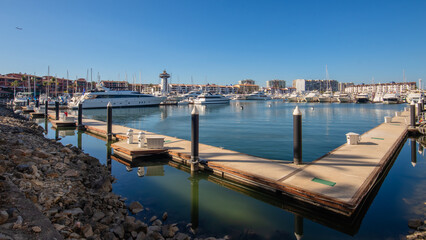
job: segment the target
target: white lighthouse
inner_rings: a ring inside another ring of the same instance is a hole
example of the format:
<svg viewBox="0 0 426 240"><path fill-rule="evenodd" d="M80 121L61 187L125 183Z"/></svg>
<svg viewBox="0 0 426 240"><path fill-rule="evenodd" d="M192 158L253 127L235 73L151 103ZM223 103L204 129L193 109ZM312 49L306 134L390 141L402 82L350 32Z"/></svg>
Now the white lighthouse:
<svg viewBox="0 0 426 240"><path fill-rule="evenodd" d="M170 78L170 74L167 73L165 69L159 76L161 79L161 92L163 96L164 94L164 96L168 94L169 93L168 78Z"/></svg>

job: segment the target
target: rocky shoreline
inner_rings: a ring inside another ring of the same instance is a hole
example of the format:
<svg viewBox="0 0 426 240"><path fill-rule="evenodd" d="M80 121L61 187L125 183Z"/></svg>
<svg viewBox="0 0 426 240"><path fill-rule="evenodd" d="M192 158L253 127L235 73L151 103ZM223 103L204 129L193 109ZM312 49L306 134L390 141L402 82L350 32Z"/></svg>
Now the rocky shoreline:
<svg viewBox="0 0 426 240"><path fill-rule="evenodd" d="M191 239L198 239L186 229L186 233L181 231L175 223L167 223L167 212L159 220L155 216L148 222L141 221L130 215L143 211L143 206L138 202L133 202L126 206L125 199L111 192L113 179L105 166L101 165L98 160L86 154L79 149L70 145L64 146L59 142L45 138L43 134L43 128L6 108L0 106L0 239L156 239L176 239L180 240ZM210 237L205 239L213 240L217 238Z"/></svg>

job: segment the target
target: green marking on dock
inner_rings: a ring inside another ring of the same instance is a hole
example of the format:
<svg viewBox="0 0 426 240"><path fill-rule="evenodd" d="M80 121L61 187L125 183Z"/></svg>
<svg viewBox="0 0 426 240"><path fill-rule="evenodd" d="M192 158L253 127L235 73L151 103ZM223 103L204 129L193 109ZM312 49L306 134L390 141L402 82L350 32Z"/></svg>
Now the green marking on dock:
<svg viewBox="0 0 426 240"><path fill-rule="evenodd" d="M312 181L326 185L331 186L333 186L337 183L329 181L314 177L312 180Z"/></svg>
<svg viewBox="0 0 426 240"><path fill-rule="evenodd" d="M383 138L371 137L373 138L370 139L383 140L385 139Z"/></svg>
<svg viewBox="0 0 426 240"><path fill-rule="evenodd" d="M167 140L163 141L166 143L173 142L171 140Z"/></svg>
<svg viewBox="0 0 426 240"><path fill-rule="evenodd" d="M392 125L392 123L389 125L400 126L402 124L393 123Z"/></svg>

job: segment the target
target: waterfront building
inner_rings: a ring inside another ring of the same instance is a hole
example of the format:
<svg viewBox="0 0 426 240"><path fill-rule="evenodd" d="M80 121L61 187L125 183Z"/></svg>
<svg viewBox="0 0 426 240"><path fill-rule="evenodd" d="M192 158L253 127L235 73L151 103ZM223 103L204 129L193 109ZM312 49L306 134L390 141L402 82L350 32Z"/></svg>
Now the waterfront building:
<svg viewBox="0 0 426 240"><path fill-rule="evenodd" d="M240 85L248 84L251 85L255 85L255 81L251 79L244 79L246 80L241 80L237 83Z"/></svg>
<svg viewBox="0 0 426 240"><path fill-rule="evenodd" d="M402 82L398 83L392 82L393 83L388 83L368 84L364 84L349 86L345 88L345 92L348 93L387 93L389 92L402 93L417 89L416 84L416 82Z"/></svg>
<svg viewBox="0 0 426 240"><path fill-rule="evenodd" d="M269 88L279 88L279 89L287 87L286 86L286 81L284 80L268 80L270 81L266 81L266 87Z"/></svg>
<svg viewBox="0 0 426 240"><path fill-rule="evenodd" d="M316 90L321 92L329 90L333 91L337 91L338 89L338 81L336 80L314 80L300 79L297 79L293 80L293 85L297 90L297 92L313 91Z"/></svg>
<svg viewBox="0 0 426 240"><path fill-rule="evenodd" d="M347 87L355 85L354 84L353 82L345 83L340 82L339 84L338 82L338 91L340 92L344 92Z"/></svg>
<svg viewBox="0 0 426 240"><path fill-rule="evenodd" d="M101 81L101 86L108 88L112 90L122 90L120 91L127 90L132 90L130 89L129 88L129 83L126 81L110 81L105 80Z"/></svg>
<svg viewBox="0 0 426 240"><path fill-rule="evenodd" d="M238 89L237 93L240 94L247 94L252 93L259 90L259 86L254 84L236 84L238 85L233 85Z"/></svg>

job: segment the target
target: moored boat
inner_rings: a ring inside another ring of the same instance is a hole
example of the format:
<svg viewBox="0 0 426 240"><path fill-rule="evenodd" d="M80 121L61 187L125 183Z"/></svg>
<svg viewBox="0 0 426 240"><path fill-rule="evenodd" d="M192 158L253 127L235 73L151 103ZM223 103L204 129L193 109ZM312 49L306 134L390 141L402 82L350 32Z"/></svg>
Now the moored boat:
<svg viewBox="0 0 426 240"><path fill-rule="evenodd" d="M203 105L210 104L228 104L230 101L230 99L223 96L219 94L205 93L204 93L200 95L195 99L194 100L194 104L199 104Z"/></svg>

